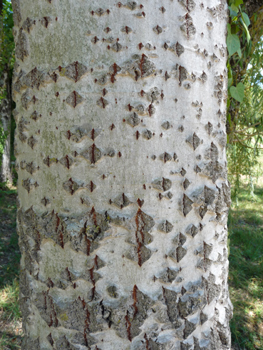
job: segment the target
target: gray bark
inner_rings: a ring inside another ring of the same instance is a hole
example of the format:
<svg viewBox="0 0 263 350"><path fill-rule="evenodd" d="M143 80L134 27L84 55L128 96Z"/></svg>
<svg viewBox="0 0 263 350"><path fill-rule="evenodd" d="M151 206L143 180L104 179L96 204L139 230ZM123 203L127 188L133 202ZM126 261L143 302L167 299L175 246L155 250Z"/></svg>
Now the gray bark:
<svg viewBox="0 0 263 350"><path fill-rule="evenodd" d="M173 350L192 349L230 350L229 321L232 311L228 293L227 226L227 215L230 202L226 170L225 137L227 75L226 64L226 39L227 7L225 1L207 0L201 4L192 0L131 2L64 0L14 0L13 4L15 25L16 60L13 94L17 105L15 116L17 123L16 148L19 198L18 223L21 252L21 304L25 337L22 349Z"/></svg>

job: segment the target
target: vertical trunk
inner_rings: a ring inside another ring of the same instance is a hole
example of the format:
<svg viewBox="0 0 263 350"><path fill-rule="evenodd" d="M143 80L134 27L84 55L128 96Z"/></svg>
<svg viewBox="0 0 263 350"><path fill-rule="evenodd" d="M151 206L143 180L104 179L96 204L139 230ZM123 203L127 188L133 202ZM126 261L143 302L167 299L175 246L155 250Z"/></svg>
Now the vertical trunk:
<svg viewBox="0 0 263 350"><path fill-rule="evenodd" d="M227 17L225 1L206 0L201 4L192 0L134 2L63 0L13 0L17 60L13 90L16 103L17 134L16 139L19 199L18 224L22 254L21 267L21 304L25 334L23 349L93 349L102 350L193 349L230 350L229 320L231 311L227 285L227 214L230 200L226 171L225 141L226 83L227 78L225 33Z"/></svg>
<svg viewBox="0 0 263 350"><path fill-rule="evenodd" d="M1 92L6 92L6 97L0 101L0 118L1 122L0 126L2 126L4 132L7 132L7 137L3 145L3 150L2 159L0 163L1 165L0 181L4 182L8 181L12 184L12 179L10 163L10 138L11 116L11 101L12 103L10 81L8 73L8 68L6 65L4 71L0 73L1 74L0 79L1 80L0 87ZM3 26L2 12L3 10L3 2L4 1L0 0L0 41L3 41L3 32L2 34ZM2 43L0 42L0 50L2 47Z"/></svg>
<svg viewBox="0 0 263 350"><path fill-rule="evenodd" d="M1 169L0 180L4 182L9 181L7 182L12 183L11 164L10 153L11 139L10 141L11 122L12 104L11 106L12 100L11 93L10 80L8 72L7 68L3 73L3 84L1 87L6 93L5 98L1 100L0 108L1 124L4 132L8 134L4 142L3 149L1 164Z"/></svg>

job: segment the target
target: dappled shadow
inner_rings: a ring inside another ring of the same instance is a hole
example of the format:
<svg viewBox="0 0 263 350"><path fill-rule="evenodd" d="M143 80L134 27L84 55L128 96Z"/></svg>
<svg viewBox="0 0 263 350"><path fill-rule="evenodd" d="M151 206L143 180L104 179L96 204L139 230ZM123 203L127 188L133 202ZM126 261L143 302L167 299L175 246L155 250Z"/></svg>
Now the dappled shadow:
<svg viewBox="0 0 263 350"><path fill-rule="evenodd" d="M14 278L19 278L19 270L20 254L18 244L18 237L16 231L16 190L7 190L5 191L0 191L0 288L1 288L8 283L12 282Z"/></svg>
<svg viewBox="0 0 263 350"><path fill-rule="evenodd" d="M7 350L20 349L22 338L22 329L20 313L18 302L19 288L18 284L19 274L20 254L18 244L18 237L16 231L16 190L10 190L6 188L0 190L0 350Z"/></svg>

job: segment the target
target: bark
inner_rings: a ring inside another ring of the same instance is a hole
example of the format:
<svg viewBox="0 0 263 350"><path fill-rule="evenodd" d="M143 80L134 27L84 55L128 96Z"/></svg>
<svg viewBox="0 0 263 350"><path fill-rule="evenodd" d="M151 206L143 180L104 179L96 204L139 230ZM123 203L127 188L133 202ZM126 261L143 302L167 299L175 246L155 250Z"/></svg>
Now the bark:
<svg viewBox="0 0 263 350"><path fill-rule="evenodd" d="M10 80L7 67L5 72L3 72L2 77L3 77L1 87L6 93L6 97L3 99L1 101L0 107L1 125L4 131L7 132L7 136L3 146L3 151L1 165L1 169L0 180L3 182L7 182L12 183L11 164L10 152L11 148L11 138L10 140L12 106L11 87Z"/></svg>
<svg viewBox="0 0 263 350"><path fill-rule="evenodd" d="M3 152L2 156L1 165L0 181L6 182L7 181L12 183L11 167L10 150L11 143L10 140L11 116L12 110L12 106L11 87L8 69L8 66L6 65L1 73L0 80L0 89L6 93L6 97L0 101L0 114L1 126L5 132L8 132L7 137L3 146ZM0 29L1 41L3 38L2 32L3 28L2 12L3 10L3 2L4 1L0 0ZM2 47L2 43L0 43L0 47Z"/></svg>
<svg viewBox="0 0 263 350"><path fill-rule="evenodd" d="M16 59L13 93L17 105L15 115L17 123L16 148L19 198L18 225L21 253L21 304L25 337L22 349L92 349L102 350L193 349L230 350L229 321L232 311L227 284L228 267L227 250L227 214L230 201L226 170L225 136L227 74L226 65L226 39L227 7L225 1L207 0L200 4L191 0L136 3L108 1L54 0L14 0L13 4L15 25Z"/></svg>

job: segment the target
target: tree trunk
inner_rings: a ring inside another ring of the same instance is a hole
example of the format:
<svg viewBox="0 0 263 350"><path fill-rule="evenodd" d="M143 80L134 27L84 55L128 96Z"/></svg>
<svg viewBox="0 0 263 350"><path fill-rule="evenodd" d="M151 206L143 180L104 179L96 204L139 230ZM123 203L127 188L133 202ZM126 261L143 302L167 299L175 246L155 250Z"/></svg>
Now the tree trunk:
<svg viewBox="0 0 263 350"><path fill-rule="evenodd" d="M12 102L10 81L8 71L8 67L6 64L4 71L0 72L0 89L1 93L5 93L6 97L0 100L0 127L2 127L4 132L7 132L7 137L3 145L2 144L3 150L2 159L0 163L1 165L0 181L4 182L8 181L12 183L11 167L10 160L10 134L11 124ZM3 6L3 1L1 0L0 1L0 48L3 48L2 42L3 38L2 32L3 30L3 20L2 16Z"/></svg>
<svg viewBox="0 0 263 350"><path fill-rule="evenodd" d="M1 122L1 126L3 130L7 135L3 145L3 151L1 165L1 169L0 180L3 182L7 182L12 183L11 164L10 154L11 140L10 136L11 134L11 124L12 106L11 87L10 80L8 72L8 69L2 73L2 82L1 87L6 94L5 98L1 99L0 110Z"/></svg>
<svg viewBox="0 0 263 350"><path fill-rule="evenodd" d="M225 135L227 73L226 66L226 37L227 7L225 1L207 0L200 4L192 0L133 2L64 0L13 0L16 48L16 60L13 94L17 105L15 115L17 123L16 148L19 198L18 225L22 255L21 264L21 304L25 337L22 349L83 349L112 350L196 349L230 350L229 320L232 312L227 285L228 268L227 249L227 215L230 202L226 170Z"/></svg>

